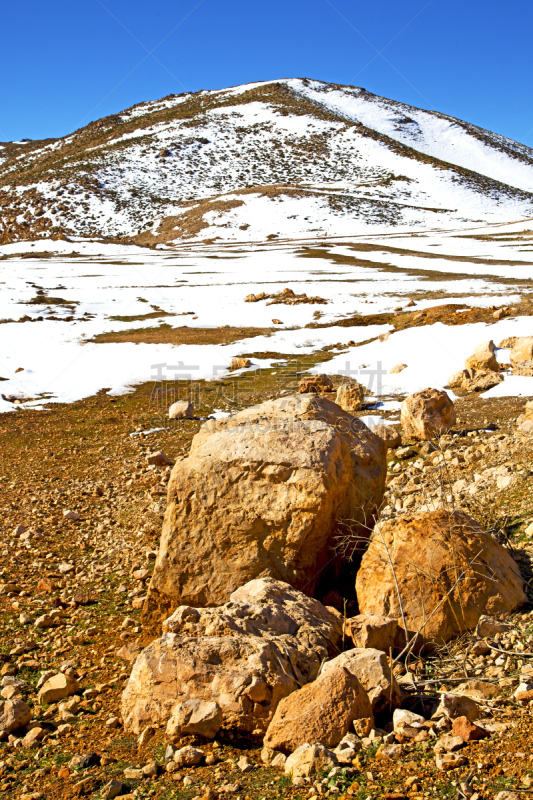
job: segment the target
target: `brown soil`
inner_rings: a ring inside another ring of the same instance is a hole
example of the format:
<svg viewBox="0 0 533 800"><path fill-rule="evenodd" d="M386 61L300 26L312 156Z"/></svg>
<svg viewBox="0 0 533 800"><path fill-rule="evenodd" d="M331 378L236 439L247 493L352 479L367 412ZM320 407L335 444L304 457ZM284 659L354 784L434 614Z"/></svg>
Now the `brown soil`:
<svg viewBox="0 0 533 800"><path fill-rule="evenodd" d="M101 333L90 341L97 342L126 342L159 344L168 343L176 345L187 344L230 344L238 340L272 333L274 329L270 328L253 328L224 326L215 328L199 328L184 326L173 328L166 323L156 328L133 329L125 331Z"/></svg>

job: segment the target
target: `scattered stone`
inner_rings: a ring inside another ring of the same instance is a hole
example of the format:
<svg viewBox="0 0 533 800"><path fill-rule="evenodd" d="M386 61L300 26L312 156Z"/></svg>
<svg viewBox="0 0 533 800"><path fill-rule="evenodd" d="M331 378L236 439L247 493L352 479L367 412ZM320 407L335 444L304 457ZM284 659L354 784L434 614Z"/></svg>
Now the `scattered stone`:
<svg viewBox="0 0 533 800"><path fill-rule="evenodd" d="M438 769L445 771L458 768L466 764L467 762L467 757L454 753L444 753L436 755L436 765Z"/></svg>
<svg viewBox="0 0 533 800"><path fill-rule="evenodd" d="M452 733L454 737L460 737L464 742L477 741L490 735L490 732L472 722L465 716L461 716L454 719L452 725Z"/></svg>
<svg viewBox="0 0 533 800"><path fill-rule="evenodd" d="M59 672L47 680L39 691L37 700L41 704L49 704L54 703L67 697L76 694L79 690L78 682L71 676L67 674Z"/></svg>
<svg viewBox="0 0 533 800"><path fill-rule="evenodd" d="M397 374L402 372L402 371L408 367L408 365L404 363L402 363L392 367L389 372L389 374Z"/></svg>
<svg viewBox="0 0 533 800"><path fill-rule="evenodd" d="M479 718L480 714L479 708L476 702L468 696L449 693L442 693L439 706L433 715L434 720L440 717L446 716L453 720L460 717L465 717L471 722Z"/></svg>
<svg viewBox="0 0 533 800"><path fill-rule="evenodd" d="M173 761L180 768L186 766L188 767L195 766L204 758L205 754L203 750L194 747L190 745L188 745L174 752Z"/></svg>
<svg viewBox="0 0 533 800"><path fill-rule="evenodd" d="M64 510L63 513L63 518L67 520L76 521L80 520L80 516L79 512L77 512L70 510Z"/></svg>
<svg viewBox="0 0 533 800"><path fill-rule="evenodd" d="M320 744L313 744L305 743L299 747L287 758L284 770L285 774L293 777L307 777L318 772L323 769L330 769L339 765L335 754Z"/></svg>
<svg viewBox="0 0 533 800"><path fill-rule="evenodd" d="M171 466L173 463L164 452L163 449L159 451L150 453L146 456L146 460L149 465L160 466Z"/></svg>
<svg viewBox="0 0 533 800"><path fill-rule="evenodd" d="M449 733L445 733L439 738L433 750L437 753L446 753L453 752L463 747L465 742L460 735L455 735Z"/></svg>

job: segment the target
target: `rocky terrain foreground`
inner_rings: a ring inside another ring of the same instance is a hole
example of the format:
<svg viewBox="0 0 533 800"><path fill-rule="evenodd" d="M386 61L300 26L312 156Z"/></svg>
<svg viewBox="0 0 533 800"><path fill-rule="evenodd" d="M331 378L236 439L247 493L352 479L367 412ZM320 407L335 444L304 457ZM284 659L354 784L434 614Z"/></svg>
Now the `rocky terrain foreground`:
<svg viewBox="0 0 533 800"><path fill-rule="evenodd" d="M339 376L314 376L281 388L278 376L267 375L250 394L231 398L229 382L186 384L196 405L175 403L169 420L148 384L118 398L103 392L76 403L3 415L0 421L2 510L1 614L0 797L30 800L65 798L241 798L454 798L514 800L533 790L532 720L533 696L533 620L531 616L533 501L531 497L533 408L526 398L482 398L468 387L453 403L445 392L429 388L403 399L400 424L380 425L371 430L357 418L364 409L363 390ZM486 342L456 381L494 380L491 345ZM510 344L514 369L528 370L531 355L524 341ZM205 420L225 403L232 416Z"/></svg>

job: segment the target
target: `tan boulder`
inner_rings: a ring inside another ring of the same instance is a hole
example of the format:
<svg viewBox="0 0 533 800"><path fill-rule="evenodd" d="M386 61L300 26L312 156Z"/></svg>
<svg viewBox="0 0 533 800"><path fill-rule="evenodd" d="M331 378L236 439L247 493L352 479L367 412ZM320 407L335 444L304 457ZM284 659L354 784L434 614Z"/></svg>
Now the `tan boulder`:
<svg viewBox="0 0 533 800"><path fill-rule="evenodd" d="M465 360L465 367L468 369L499 372L499 365L496 358L495 353L496 348L495 343L491 340L482 343L476 347L472 355Z"/></svg>
<svg viewBox="0 0 533 800"><path fill-rule="evenodd" d="M366 614L360 614L346 620L346 633L351 639L356 648L373 648L388 653L394 646L394 642L398 627L398 622L395 618Z"/></svg>
<svg viewBox="0 0 533 800"><path fill-rule="evenodd" d="M194 404L187 400L178 400L169 407L168 414L168 418L171 419L194 418Z"/></svg>
<svg viewBox="0 0 533 800"><path fill-rule="evenodd" d="M365 388L360 384L354 381L344 383L338 388L335 402L344 410L348 412L361 410L365 395Z"/></svg>
<svg viewBox="0 0 533 800"><path fill-rule="evenodd" d="M250 359L245 357L234 357L231 361L230 370L234 371L240 369L249 367L253 364Z"/></svg>
<svg viewBox="0 0 533 800"><path fill-rule="evenodd" d="M392 671L390 660L384 652L371 648L355 648L344 652L335 658L325 663L321 674L326 675L329 670L337 670L342 667L346 669L356 676L368 695L374 712L377 713L397 707L402 702L402 692Z"/></svg>
<svg viewBox="0 0 533 800"><path fill-rule="evenodd" d="M388 449L392 449L401 446L401 429L397 426L384 424L380 424L371 428L372 433L382 439Z"/></svg>
<svg viewBox="0 0 533 800"><path fill-rule="evenodd" d="M442 643L475 627L483 612L494 614L511 611L526 602L520 570L510 554L471 518L462 512L441 510L402 516L377 527L373 532L368 548L363 557L356 581L357 596L361 613L387 615L401 620L403 610L409 634L419 631L424 641ZM399 601L397 584L401 597Z"/></svg>
<svg viewBox="0 0 533 800"><path fill-rule="evenodd" d="M529 375L533 375L533 335L526 337L516 337L513 342L510 354L510 359L514 374Z"/></svg>
<svg viewBox="0 0 533 800"><path fill-rule="evenodd" d="M307 742L317 742L328 748L336 747L351 727L354 720L371 717L372 709L368 696L356 676L339 664L309 684L281 700L267 730L264 740L265 747L286 752L292 752Z"/></svg>
<svg viewBox="0 0 533 800"><path fill-rule="evenodd" d="M222 607L199 609L182 606L164 623L165 633L141 652L134 665L122 698L122 713L125 729L138 733L148 725L167 723L172 718L168 734L176 738L186 733L192 717L187 717L189 710L195 711L189 700L203 701L196 708L198 720L205 722L210 736L216 735L216 725L248 732L265 731L280 699L316 678L322 661L337 649L342 635L341 615L284 583L265 578L253 580L232 594L229 602Z"/></svg>
<svg viewBox="0 0 533 800"><path fill-rule="evenodd" d="M333 391L333 385L331 379L326 374L317 374L303 377L299 383L298 389L299 393L311 393L320 394Z"/></svg>
<svg viewBox="0 0 533 800"><path fill-rule="evenodd" d="M430 388L427 388L408 396L401 404L401 424L405 436L410 439L427 440L439 437L455 424L456 418L454 405L446 392Z"/></svg>
<svg viewBox="0 0 533 800"><path fill-rule="evenodd" d="M31 718L31 711L28 705L20 699L16 698L7 700L0 705L0 740L12 732L28 724Z"/></svg>
<svg viewBox="0 0 533 800"><path fill-rule="evenodd" d="M449 388L460 391L469 392L483 392L504 381L504 376L499 372L484 370L477 370L469 368L459 371L448 378L448 384Z"/></svg>
<svg viewBox="0 0 533 800"><path fill-rule="evenodd" d="M326 565L331 575L343 565L340 557L331 561L331 548L336 546L340 523L347 519L359 535L368 535L367 527L382 499L386 474L386 450L384 444L364 424L328 400L314 395L298 395L267 402L222 420L210 420L194 438L189 457L175 464L168 487L168 500L160 546L143 616L144 622L157 623L179 604L206 606L224 603L233 591L255 577L269 575L313 595L319 576L324 581Z"/></svg>
<svg viewBox="0 0 533 800"><path fill-rule="evenodd" d="M39 703L51 704L77 693L79 689L78 682L72 677L59 671L47 680L40 689L37 699Z"/></svg>

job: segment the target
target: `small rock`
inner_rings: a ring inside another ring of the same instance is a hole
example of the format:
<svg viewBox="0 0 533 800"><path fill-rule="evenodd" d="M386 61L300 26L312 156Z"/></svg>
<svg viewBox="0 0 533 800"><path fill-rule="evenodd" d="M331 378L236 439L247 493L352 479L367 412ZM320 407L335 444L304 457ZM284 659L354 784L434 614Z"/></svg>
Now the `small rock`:
<svg viewBox="0 0 533 800"><path fill-rule="evenodd" d="M153 777L157 776L158 772L158 765L156 761L151 761L142 768L142 772L145 777Z"/></svg>
<svg viewBox="0 0 533 800"><path fill-rule="evenodd" d="M178 767L189 766L196 766L204 757L204 751L189 745L188 745L174 752L174 763L178 765Z"/></svg>
<svg viewBox="0 0 533 800"><path fill-rule="evenodd" d="M439 705L433 716L434 719L444 716L454 719L458 717L466 717L468 720L473 721L479 718L480 714L479 708L476 702L470 698L464 695L460 695L449 693L442 693L441 700Z"/></svg>
<svg viewBox="0 0 533 800"><path fill-rule="evenodd" d="M502 633L511 630L511 626L508 624L489 616L480 616L476 630L477 635L482 638L493 636L498 633Z"/></svg>
<svg viewBox="0 0 533 800"><path fill-rule="evenodd" d="M299 747L287 758L284 769L285 774L293 777L306 777L319 771L326 768L332 768L338 765L337 759L334 753L319 744L315 744L311 745L306 743Z"/></svg>
<svg viewBox="0 0 533 800"><path fill-rule="evenodd" d="M485 729L471 722L467 717L462 716L454 719L452 725L452 735L455 737L460 737L464 742L476 741L480 739L485 738L491 734Z"/></svg>
<svg viewBox="0 0 533 800"><path fill-rule="evenodd" d="M102 791L102 796L103 800L112 800L123 793L123 786L122 782L115 779L112 779L104 788Z"/></svg>
<svg viewBox="0 0 533 800"><path fill-rule="evenodd" d="M246 756L241 756L237 763L237 767L239 768L241 772L245 773L253 770L254 766L253 762Z"/></svg>
<svg viewBox="0 0 533 800"><path fill-rule="evenodd" d="M287 760L287 756L279 751L273 758L271 762L271 766L275 768L284 768Z"/></svg>
<svg viewBox="0 0 533 800"><path fill-rule="evenodd" d="M64 510L63 513L63 518L67 520L77 521L80 517L80 513L70 510Z"/></svg>
<svg viewBox="0 0 533 800"><path fill-rule="evenodd" d="M146 456L146 460L149 465L162 466L170 466L174 464L162 450L159 451L150 453Z"/></svg>
<svg viewBox="0 0 533 800"><path fill-rule="evenodd" d="M133 768L129 767L124 770L124 777L128 780L142 779L144 776L142 768Z"/></svg>
<svg viewBox="0 0 533 800"><path fill-rule="evenodd" d="M51 704L77 693L79 689L78 683L72 676L59 672L47 680L39 691L37 700L41 704Z"/></svg>
<svg viewBox="0 0 533 800"><path fill-rule="evenodd" d="M79 765L80 769L87 769L91 767L100 765L101 759L99 755L94 752L90 752L80 758Z"/></svg>
<svg viewBox="0 0 533 800"><path fill-rule="evenodd" d="M454 769L467 763L467 758L456 753L444 753L436 755L436 764L437 768L444 771Z"/></svg>
<svg viewBox="0 0 533 800"><path fill-rule="evenodd" d="M402 363L392 367L389 372L389 374L397 374L402 372L402 371L408 367L408 365L404 363Z"/></svg>
<svg viewBox="0 0 533 800"><path fill-rule="evenodd" d="M462 748L464 745L464 739L459 735L455 735L448 733L441 736L434 747L434 751L437 753L450 753Z"/></svg>

